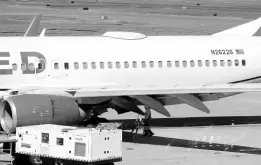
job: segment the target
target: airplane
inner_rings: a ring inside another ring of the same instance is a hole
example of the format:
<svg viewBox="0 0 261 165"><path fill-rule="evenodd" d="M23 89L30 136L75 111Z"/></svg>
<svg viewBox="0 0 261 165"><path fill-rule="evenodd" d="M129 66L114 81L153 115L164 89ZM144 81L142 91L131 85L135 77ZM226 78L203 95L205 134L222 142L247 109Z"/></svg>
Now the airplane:
<svg viewBox="0 0 261 165"><path fill-rule="evenodd" d="M24 36L8 37L0 37L0 78L1 101L0 108L0 120L2 129L7 132L15 132L15 127L43 124L52 124L73 125L90 120L92 115L105 113L109 107L115 110L120 114L130 112L145 114L140 107L145 105L165 116L171 117L165 106L179 104L187 104L206 113L210 112L203 102L217 100L246 92L261 92L260 80L261 76L261 66L259 61L261 52L261 41L259 36L255 36L261 25L261 18L212 35L196 36L148 36L140 33L132 32L109 31L100 36L45 36L46 28L38 37L37 33L41 15L35 17Z"/></svg>

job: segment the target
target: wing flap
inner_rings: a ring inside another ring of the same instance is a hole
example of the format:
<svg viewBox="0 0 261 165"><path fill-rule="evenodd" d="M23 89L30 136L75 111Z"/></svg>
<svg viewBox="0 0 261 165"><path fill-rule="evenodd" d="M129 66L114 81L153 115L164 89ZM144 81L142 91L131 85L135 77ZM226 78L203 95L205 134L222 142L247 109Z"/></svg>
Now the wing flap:
<svg viewBox="0 0 261 165"><path fill-rule="evenodd" d="M193 107L206 113L210 113L210 110L204 105L200 99L192 95L188 94L178 94L174 96L176 97L183 102Z"/></svg>
<svg viewBox="0 0 261 165"><path fill-rule="evenodd" d="M111 103L119 107L127 110L128 111L132 111L142 115L144 115L144 112L132 102L120 97L112 97Z"/></svg>
<svg viewBox="0 0 261 165"><path fill-rule="evenodd" d="M159 113L165 116L170 117L170 114L162 104L158 101L148 96L144 95L140 96L142 95L138 96L130 96L136 99L143 104L148 106Z"/></svg>

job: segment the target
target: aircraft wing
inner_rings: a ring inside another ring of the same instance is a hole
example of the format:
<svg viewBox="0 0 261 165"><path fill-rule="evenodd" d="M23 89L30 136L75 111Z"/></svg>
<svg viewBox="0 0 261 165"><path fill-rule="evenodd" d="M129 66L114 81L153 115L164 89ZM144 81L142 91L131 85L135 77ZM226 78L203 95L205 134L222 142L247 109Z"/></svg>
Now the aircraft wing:
<svg viewBox="0 0 261 165"><path fill-rule="evenodd" d="M18 91L19 94L42 94L64 96L77 98L88 98L111 97L111 102L115 105L119 107L124 108L128 111L132 111L140 114L144 114L137 106L133 101L123 98L126 97L137 100L141 105L146 105L153 109L159 113L165 116L170 116L170 114L161 102L157 98L153 97L159 95L164 95L168 97L174 97L182 102L191 106L197 109L206 113L208 113L211 111L203 104L202 100L196 95L204 93L208 94L219 93L231 93L254 92L261 92L261 84L255 83L238 83L236 84L230 84L208 85L195 85L191 86L187 85L175 85L171 87L146 87L140 88L119 86L115 85L111 86L88 86L82 87L78 86L66 87L53 87L49 86L29 87L22 87L1 93L3 97L7 96Z"/></svg>

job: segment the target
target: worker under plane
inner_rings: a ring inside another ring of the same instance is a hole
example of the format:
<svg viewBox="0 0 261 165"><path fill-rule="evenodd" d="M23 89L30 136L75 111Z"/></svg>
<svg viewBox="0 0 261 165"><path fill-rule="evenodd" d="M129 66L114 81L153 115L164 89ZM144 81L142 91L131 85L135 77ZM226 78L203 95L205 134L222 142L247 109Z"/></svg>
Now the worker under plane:
<svg viewBox="0 0 261 165"><path fill-rule="evenodd" d="M0 37L0 75L1 79L0 86L3 92L1 106L1 127L8 132L13 132L17 126L22 126L48 123L73 125L81 121L90 119L90 113L100 114L111 108L116 110L120 114L132 111L136 113L143 114L140 106L145 105L166 116L171 116L165 106L177 104L187 104L206 113L210 112L203 102L216 100L244 92L261 91L261 86L257 82L261 75L261 48L261 38L255 35L261 24L261 19L209 36L147 36L139 33L125 32L107 32L101 36L66 37L62 36L45 36L45 28L39 37L37 32L40 19L37 15L23 37Z"/></svg>

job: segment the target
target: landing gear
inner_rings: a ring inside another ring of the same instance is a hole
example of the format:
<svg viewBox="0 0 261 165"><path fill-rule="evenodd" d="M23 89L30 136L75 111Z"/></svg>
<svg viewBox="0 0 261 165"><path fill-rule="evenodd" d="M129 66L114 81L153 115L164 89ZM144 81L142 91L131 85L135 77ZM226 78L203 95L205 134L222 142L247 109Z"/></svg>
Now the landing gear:
<svg viewBox="0 0 261 165"><path fill-rule="evenodd" d="M110 121L105 118L99 117L95 115L96 116L93 116L89 119L80 124L81 125L85 126L86 127L94 127L98 125L100 123L110 123L108 122Z"/></svg>

